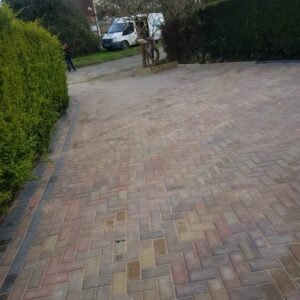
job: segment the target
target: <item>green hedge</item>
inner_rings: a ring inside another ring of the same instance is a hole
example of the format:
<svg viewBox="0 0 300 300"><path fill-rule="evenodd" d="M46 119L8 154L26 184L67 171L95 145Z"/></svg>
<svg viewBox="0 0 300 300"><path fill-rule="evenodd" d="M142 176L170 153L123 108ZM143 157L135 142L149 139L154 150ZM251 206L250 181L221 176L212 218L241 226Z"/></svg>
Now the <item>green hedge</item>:
<svg viewBox="0 0 300 300"><path fill-rule="evenodd" d="M34 164L39 156L47 150L51 133L55 123L68 104L68 99L65 72L61 46L56 38L52 36L44 29L34 23L25 23L16 19L7 7L1 7L0 12L0 212L4 211L7 207L14 194L30 174Z"/></svg>
<svg viewBox="0 0 300 300"><path fill-rule="evenodd" d="M290 59L300 59L300 0L227 0L208 5L184 18L179 18L172 21L177 23L176 28L167 23L163 31L163 34L165 38L166 50L169 56L183 62L192 61L200 56L214 60L241 60ZM174 48L171 37L179 42L179 51Z"/></svg>

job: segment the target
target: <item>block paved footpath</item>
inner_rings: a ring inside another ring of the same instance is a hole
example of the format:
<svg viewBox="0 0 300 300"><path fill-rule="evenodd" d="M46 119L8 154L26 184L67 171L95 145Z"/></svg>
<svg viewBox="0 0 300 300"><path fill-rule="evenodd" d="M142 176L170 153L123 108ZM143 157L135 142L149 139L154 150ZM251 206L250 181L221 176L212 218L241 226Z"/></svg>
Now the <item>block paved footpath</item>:
<svg viewBox="0 0 300 300"><path fill-rule="evenodd" d="M67 117L60 123L49 160L36 170L40 177L27 185L0 230L0 299L57 299L172 300L205 300L300 299L300 64L261 64L237 63L222 65L193 65L151 76L129 77L127 73L94 77L88 76L89 68L82 69L70 77L71 108Z"/></svg>

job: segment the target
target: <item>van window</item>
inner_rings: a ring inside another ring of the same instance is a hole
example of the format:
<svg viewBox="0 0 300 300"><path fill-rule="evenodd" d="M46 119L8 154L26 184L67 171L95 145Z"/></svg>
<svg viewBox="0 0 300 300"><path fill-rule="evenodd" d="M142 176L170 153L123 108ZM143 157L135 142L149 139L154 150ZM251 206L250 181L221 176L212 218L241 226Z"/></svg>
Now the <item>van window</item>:
<svg viewBox="0 0 300 300"><path fill-rule="evenodd" d="M123 35L128 35L134 32L134 24L132 23L128 23L128 25L127 23L123 32Z"/></svg>
<svg viewBox="0 0 300 300"><path fill-rule="evenodd" d="M110 33L123 32L124 26L124 24L122 23L114 23L114 25L113 23L109 29L108 33Z"/></svg>

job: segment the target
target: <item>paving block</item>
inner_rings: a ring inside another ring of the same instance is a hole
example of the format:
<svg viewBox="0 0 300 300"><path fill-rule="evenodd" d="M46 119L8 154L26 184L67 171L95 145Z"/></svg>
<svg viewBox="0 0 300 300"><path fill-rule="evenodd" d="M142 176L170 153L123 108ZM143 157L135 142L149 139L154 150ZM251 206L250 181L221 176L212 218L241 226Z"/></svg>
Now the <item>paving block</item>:
<svg viewBox="0 0 300 300"><path fill-rule="evenodd" d="M211 252L211 251L208 244L207 244L206 240L201 240L196 242L195 241L195 246L197 253L199 257L200 258L207 257L212 255Z"/></svg>
<svg viewBox="0 0 300 300"><path fill-rule="evenodd" d="M211 279L218 279L219 277L219 275L216 268L214 267L210 267L212 268L207 268L199 270L197 270L189 272L189 277L191 282L206 280Z"/></svg>
<svg viewBox="0 0 300 300"><path fill-rule="evenodd" d="M123 273L117 273L113 275L112 284L112 296L117 297L115 296L125 295L127 291L127 277L125 272L121 272Z"/></svg>
<svg viewBox="0 0 300 300"><path fill-rule="evenodd" d="M175 285L179 285L181 284L188 283L189 280L188 277L185 265L184 263L178 263L174 264L171 264L171 267L173 278Z"/></svg>
<svg viewBox="0 0 300 300"><path fill-rule="evenodd" d="M250 269L247 263L244 258L241 254L240 252L234 252L236 253L232 253L229 255L236 272L239 274L246 273L250 271Z"/></svg>
<svg viewBox="0 0 300 300"><path fill-rule="evenodd" d="M161 265L173 263L179 262L183 260L182 254L180 253L172 253L162 256L155 257L155 264L157 265Z"/></svg>
<svg viewBox="0 0 300 300"><path fill-rule="evenodd" d="M298 262L299 264L300 262L300 244L292 244L288 246L289 249L295 258Z"/></svg>
<svg viewBox="0 0 300 300"><path fill-rule="evenodd" d="M160 265L162 266L158 266L151 268L147 269L143 269L142 272L142 278L145 279L153 278L162 276L171 274L170 273L170 269L169 265Z"/></svg>
<svg viewBox="0 0 300 300"><path fill-rule="evenodd" d="M185 262L188 271L200 269L201 267L200 262L198 256L195 252L196 251L187 251L183 254Z"/></svg>
<svg viewBox="0 0 300 300"><path fill-rule="evenodd" d="M239 279L231 265L227 265L225 266L219 266L219 270L225 286L228 289L239 288L241 285Z"/></svg>
<svg viewBox="0 0 300 300"><path fill-rule="evenodd" d="M271 284L267 284L260 286L261 289L263 294L263 298L267 300L282 300L282 297L276 285L272 283Z"/></svg>
<svg viewBox="0 0 300 300"><path fill-rule="evenodd" d="M160 299L163 300L170 300L174 299L173 287L171 277L169 276L158 277L158 283Z"/></svg>
<svg viewBox="0 0 300 300"><path fill-rule="evenodd" d="M282 269L276 269L270 271L279 289L283 295L287 295L298 292L294 284L291 280L286 272Z"/></svg>
<svg viewBox="0 0 300 300"><path fill-rule="evenodd" d="M204 293L206 293L208 290L207 284L204 280L203 282L197 282L189 284L177 286L175 289L176 293L176 295L178 298L194 296Z"/></svg>
<svg viewBox="0 0 300 300"><path fill-rule="evenodd" d="M200 260L203 268L211 267L219 265L224 265L229 263L229 261L228 256L224 255L220 255L222 256L215 256L203 258Z"/></svg>
<svg viewBox="0 0 300 300"><path fill-rule="evenodd" d="M226 290L223 285L222 281L218 279L208 280L208 286L211 296L213 300L229 300L229 298Z"/></svg>
<svg viewBox="0 0 300 300"><path fill-rule="evenodd" d="M154 290L150 291L147 291L143 293L143 300L150 300L159 299L159 295L158 291Z"/></svg>
<svg viewBox="0 0 300 300"><path fill-rule="evenodd" d="M271 283L272 281L272 277L269 272L265 271L261 271L263 272L258 272L244 273L239 276L241 282L243 286L257 285L262 284Z"/></svg>
<svg viewBox="0 0 300 300"><path fill-rule="evenodd" d="M243 254L247 260L250 260L255 259L260 257L260 255L256 249L249 241L245 240L240 242L239 241L239 245Z"/></svg>
<svg viewBox="0 0 300 300"><path fill-rule="evenodd" d="M254 286L252 287L247 287L230 290L228 292L230 299L231 300L254 300L261 299L263 295L261 290L258 287Z"/></svg>
<svg viewBox="0 0 300 300"><path fill-rule="evenodd" d="M154 252L155 256L164 255L166 254L166 247L165 240L163 239L157 239L153 241Z"/></svg>
<svg viewBox="0 0 300 300"><path fill-rule="evenodd" d="M140 281L128 283L127 288L128 293L131 294L139 292L142 292L156 289L157 288L157 284L156 279L150 279L146 280Z"/></svg>
<svg viewBox="0 0 300 300"><path fill-rule="evenodd" d="M145 269L150 268L155 266L155 262L154 251L152 247L150 248L141 249L141 261L142 269Z"/></svg>
<svg viewBox="0 0 300 300"><path fill-rule="evenodd" d="M128 281L130 281L139 280L141 276L140 263L139 261L134 261L127 264L127 273Z"/></svg>
<svg viewBox="0 0 300 300"><path fill-rule="evenodd" d="M293 257L289 256L283 256L279 258L280 261L289 275L293 278L300 278L300 267L299 265Z"/></svg>

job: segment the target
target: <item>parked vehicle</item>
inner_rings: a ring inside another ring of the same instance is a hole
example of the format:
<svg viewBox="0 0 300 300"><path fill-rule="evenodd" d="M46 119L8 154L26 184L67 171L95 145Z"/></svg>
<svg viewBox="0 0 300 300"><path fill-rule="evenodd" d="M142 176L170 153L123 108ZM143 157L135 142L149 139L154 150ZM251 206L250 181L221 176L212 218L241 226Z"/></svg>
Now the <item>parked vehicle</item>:
<svg viewBox="0 0 300 300"><path fill-rule="evenodd" d="M108 31L104 36L102 40L102 47L108 50L117 49L126 49L131 46L136 45L139 38L152 37L156 41L160 40L162 36L161 30L161 26L164 22L164 18L162 13L151 13L147 15L139 15L132 17L124 17L115 19L113 23L110 27Z"/></svg>

